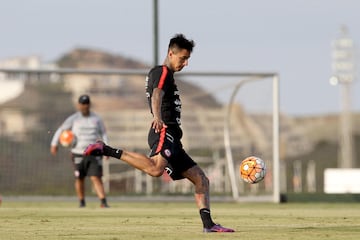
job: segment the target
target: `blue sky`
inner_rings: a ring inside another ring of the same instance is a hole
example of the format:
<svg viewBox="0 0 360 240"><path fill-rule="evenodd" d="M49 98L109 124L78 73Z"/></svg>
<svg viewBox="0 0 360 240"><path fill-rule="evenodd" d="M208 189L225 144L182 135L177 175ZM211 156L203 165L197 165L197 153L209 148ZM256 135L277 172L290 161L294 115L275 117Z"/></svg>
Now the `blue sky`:
<svg viewBox="0 0 360 240"><path fill-rule="evenodd" d="M341 24L348 26L350 35L359 46L360 42L359 14L360 0L274 0L264 1L228 0L224 1L206 0L159 0L159 29L160 61L164 58L168 39L176 33L181 32L196 42L196 47L186 71L243 71L278 72L280 76L280 107L282 112L293 115L315 115L340 112L340 87L331 86L328 81L331 74L331 41L337 37ZM76 47L92 47L133 58L151 64L153 58L152 41L152 0L134 0L130 1L120 0L31 0L25 1L13 0L1 2L0 27L2 31L0 45L0 59L17 56L38 55L45 61L54 61L66 52ZM352 96L352 109L360 113L360 84L358 79L353 83Z"/></svg>

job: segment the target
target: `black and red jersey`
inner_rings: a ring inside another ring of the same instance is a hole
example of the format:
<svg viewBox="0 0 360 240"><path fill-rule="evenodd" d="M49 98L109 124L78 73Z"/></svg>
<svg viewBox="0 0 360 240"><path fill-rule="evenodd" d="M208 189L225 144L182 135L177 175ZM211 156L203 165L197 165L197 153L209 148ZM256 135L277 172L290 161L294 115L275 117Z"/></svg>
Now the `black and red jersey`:
<svg viewBox="0 0 360 240"><path fill-rule="evenodd" d="M146 78L146 94L148 101L151 113L153 113L151 105L151 101L153 90L156 88L162 89L164 91L164 95L162 100L161 113L162 119L165 124L176 124L181 125L181 103L180 99L179 92L175 83L173 73L167 66L161 65L163 66L157 66L151 69L148 74Z"/></svg>

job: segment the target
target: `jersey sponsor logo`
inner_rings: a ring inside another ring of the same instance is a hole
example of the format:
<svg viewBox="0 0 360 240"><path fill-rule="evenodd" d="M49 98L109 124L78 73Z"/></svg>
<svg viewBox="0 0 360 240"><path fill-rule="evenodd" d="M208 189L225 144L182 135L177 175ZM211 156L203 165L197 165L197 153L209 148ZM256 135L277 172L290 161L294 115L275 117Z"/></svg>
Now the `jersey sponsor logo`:
<svg viewBox="0 0 360 240"><path fill-rule="evenodd" d="M148 86L149 78L150 77L146 76L145 81L145 88L149 87Z"/></svg>
<svg viewBox="0 0 360 240"><path fill-rule="evenodd" d="M175 106L174 110L177 112L181 113L182 106L181 101L180 99L176 99L174 102Z"/></svg>
<svg viewBox="0 0 360 240"><path fill-rule="evenodd" d="M171 155L171 151L169 149L165 149L164 152L164 154L168 157L172 156Z"/></svg>
<svg viewBox="0 0 360 240"><path fill-rule="evenodd" d="M167 139L168 140L172 143L174 142L174 137L169 134L170 133L166 133Z"/></svg>
<svg viewBox="0 0 360 240"><path fill-rule="evenodd" d="M176 99L174 102L176 106L177 105L180 106L181 104L181 100L180 99Z"/></svg>
<svg viewBox="0 0 360 240"><path fill-rule="evenodd" d="M173 170L168 167L165 167L165 172L169 175L171 175L173 171L171 171Z"/></svg>
<svg viewBox="0 0 360 240"><path fill-rule="evenodd" d="M151 95L148 88L149 88L149 77L147 76L145 80L145 86L146 92L145 93L147 98L150 98Z"/></svg>

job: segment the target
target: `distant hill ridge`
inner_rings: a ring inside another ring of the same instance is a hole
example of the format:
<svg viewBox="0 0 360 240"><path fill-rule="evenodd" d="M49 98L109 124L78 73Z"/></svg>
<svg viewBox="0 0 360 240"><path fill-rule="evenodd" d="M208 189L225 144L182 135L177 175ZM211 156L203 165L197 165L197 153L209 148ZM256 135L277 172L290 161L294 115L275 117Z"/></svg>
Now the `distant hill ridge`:
<svg viewBox="0 0 360 240"><path fill-rule="evenodd" d="M81 48L76 48L60 57L56 62L58 66L64 68L87 69L149 69L150 71L151 66L136 60L113 54L105 51L93 49ZM212 108L221 107L221 104L211 95L197 85L184 81L179 78L176 78L176 82L181 92L182 100L186 105L188 107L199 107ZM120 98L117 100L125 103L132 99L144 99L145 94L144 91L144 80L132 78L124 78L122 81L123 88L115 89L111 88L111 98L115 95ZM123 104L123 106L131 106L147 108L147 105L137 103L133 101L133 104ZM104 101L103 97L100 101Z"/></svg>
<svg viewBox="0 0 360 240"><path fill-rule="evenodd" d="M56 62L59 67L64 68L81 68L79 69L88 68L97 68L104 69L102 68L111 69L138 69L149 68L149 66L133 59L124 57L119 55L115 55L111 53L105 51L85 48L76 48L60 57Z"/></svg>

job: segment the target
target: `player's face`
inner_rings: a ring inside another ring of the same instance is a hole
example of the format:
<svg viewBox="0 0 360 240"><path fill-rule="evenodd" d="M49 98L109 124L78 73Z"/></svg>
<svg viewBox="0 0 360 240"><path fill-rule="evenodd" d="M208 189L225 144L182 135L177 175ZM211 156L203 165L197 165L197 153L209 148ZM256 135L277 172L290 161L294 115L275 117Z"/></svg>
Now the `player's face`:
<svg viewBox="0 0 360 240"><path fill-rule="evenodd" d="M84 116L88 116L90 111L90 104L83 104L79 103L78 105L78 109L82 114Z"/></svg>
<svg viewBox="0 0 360 240"><path fill-rule="evenodd" d="M191 54L188 50L184 49L177 49L175 50L170 50L169 53L170 65L172 69L174 72L181 71L184 67L188 65L188 62Z"/></svg>

